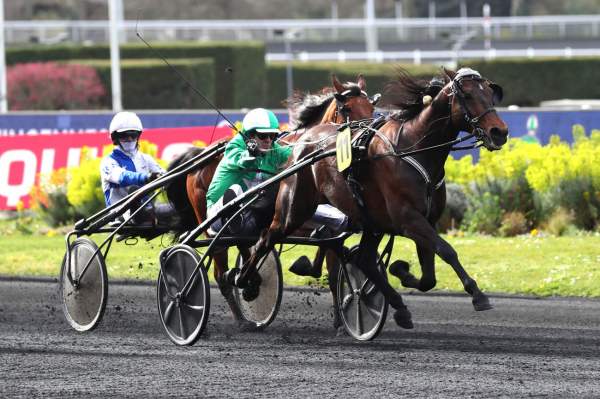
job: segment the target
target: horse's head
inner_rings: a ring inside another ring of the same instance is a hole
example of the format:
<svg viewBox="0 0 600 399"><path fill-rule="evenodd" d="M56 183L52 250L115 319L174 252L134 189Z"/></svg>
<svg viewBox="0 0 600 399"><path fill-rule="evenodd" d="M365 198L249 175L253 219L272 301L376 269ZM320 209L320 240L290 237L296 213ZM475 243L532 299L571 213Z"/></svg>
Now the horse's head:
<svg viewBox="0 0 600 399"><path fill-rule="evenodd" d="M366 87L366 81L361 73L358 77L356 83L350 82L343 84L338 80L336 76L332 73L332 83L336 92L334 93L335 101L335 111L333 119L328 122L343 123L348 121L366 119L372 117L374 110L374 106L378 98L376 95L371 100L365 91Z"/></svg>
<svg viewBox="0 0 600 399"><path fill-rule="evenodd" d="M502 100L503 92L500 86L488 80L482 78L477 71L467 68L462 68L456 72L444 70L446 77L446 85L443 91L451 98L450 102L452 119L453 124L475 135L477 139L482 141L483 145L490 151L498 150L507 142L508 134L508 128L505 122L499 117L494 106Z"/></svg>

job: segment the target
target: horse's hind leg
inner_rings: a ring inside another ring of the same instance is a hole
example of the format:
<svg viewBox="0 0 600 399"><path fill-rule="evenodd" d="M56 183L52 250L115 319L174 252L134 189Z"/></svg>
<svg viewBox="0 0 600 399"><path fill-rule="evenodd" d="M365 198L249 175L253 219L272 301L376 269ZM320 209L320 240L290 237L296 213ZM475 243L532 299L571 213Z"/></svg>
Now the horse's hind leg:
<svg viewBox="0 0 600 399"><path fill-rule="evenodd" d="M232 285L228 283L225 277L225 273L228 269L228 252L227 248L222 248L215 252L213 256L214 262L214 277L221 293L225 299L232 313L233 318L240 329L245 330L254 327L254 325L244 319L239 308L234 298Z"/></svg>
<svg viewBox="0 0 600 399"><path fill-rule="evenodd" d="M340 258L336 255L335 251L331 250L323 251L325 254L326 262L328 273L328 284L332 295L333 305L333 326L338 332L343 331L342 322L339 315L339 310L337 304L337 282Z"/></svg>
<svg viewBox="0 0 600 399"><path fill-rule="evenodd" d="M479 288L475 280L469 276L458 259L458 255L451 245L441 238L430 224L423 218L421 214L415 212L405 219L410 221L410 223L405 224L403 229L406 236L410 238L417 243L417 249L421 248L425 260L428 260L427 251L433 252L452 267L464 286L465 291L472 296L472 302L475 310L480 311L491 309L492 307L487 297ZM427 284L435 284L435 278L433 273L429 273L433 278ZM424 274L428 270L424 268ZM420 260L423 258L420 253ZM431 265L434 265L432 260Z"/></svg>
<svg viewBox="0 0 600 399"><path fill-rule="evenodd" d="M377 247L383 236L364 231L361 238L360 245L359 258L356 266L362 271L365 275L385 297L391 306L395 309L394 318L396 322L400 327L408 329L413 328L412 318L410 313L404 304L401 296L389 283L377 266Z"/></svg>

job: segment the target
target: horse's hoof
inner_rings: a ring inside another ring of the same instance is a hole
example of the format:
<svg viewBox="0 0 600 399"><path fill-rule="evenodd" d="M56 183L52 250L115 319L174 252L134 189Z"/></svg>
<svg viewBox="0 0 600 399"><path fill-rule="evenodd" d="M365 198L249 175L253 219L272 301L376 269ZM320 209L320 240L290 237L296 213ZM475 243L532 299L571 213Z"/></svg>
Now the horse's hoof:
<svg viewBox="0 0 600 399"><path fill-rule="evenodd" d="M248 286L242 290L242 296L245 302L251 302L256 299L259 295L260 291L260 287L258 286Z"/></svg>
<svg viewBox="0 0 600 399"><path fill-rule="evenodd" d="M347 334L345 328L342 326L340 326L336 328L336 337L346 336Z"/></svg>
<svg viewBox="0 0 600 399"><path fill-rule="evenodd" d="M242 293L243 298L246 302L250 302L254 300L259 296L260 290L260 286L262 282L262 279L258 273L254 273L249 279L247 286L243 288Z"/></svg>
<svg viewBox="0 0 600 399"><path fill-rule="evenodd" d="M474 307L475 311L483 311L492 309L493 307L490 302L487 296L483 294L478 294L480 295L475 295L472 300L472 303Z"/></svg>
<svg viewBox="0 0 600 399"><path fill-rule="evenodd" d="M312 263L307 256L304 255L299 258L290 266L289 271L297 275L302 276L306 276L315 277L312 270L313 266Z"/></svg>
<svg viewBox="0 0 600 399"><path fill-rule="evenodd" d="M397 309L394 313L393 317L398 326L405 329L413 329L414 327L412 320L412 317L410 311L406 308L400 308L402 309Z"/></svg>
<svg viewBox="0 0 600 399"><path fill-rule="evenodd" d="M394 276L400 279L401 279L409 273L409 269L410 267L409 263L402 260L395 260L389 267L389 272Z"/></svg>
<svg viewBox="0 0 600 399"><path fill-rule="evenodd" d="M411 274L409 270L410 264L402 260L398 260L389 265L389 273L398 278L403 286L409 288L417 288L419 285L419 280Z"/></svg>

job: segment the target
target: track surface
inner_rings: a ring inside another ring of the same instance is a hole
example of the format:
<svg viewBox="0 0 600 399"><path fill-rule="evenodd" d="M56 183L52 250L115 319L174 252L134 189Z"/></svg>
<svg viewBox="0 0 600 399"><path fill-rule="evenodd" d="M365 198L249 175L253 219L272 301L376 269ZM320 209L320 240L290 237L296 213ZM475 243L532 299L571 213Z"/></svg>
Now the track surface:
<svg viewBox="0 0 600 399"><path fill-rule="evenodd" d="M416 329L409 331L400 330L389 318L383 333L373 342L356 342L346 336L336 336L330 325L330 294L313 291L285 291L279 316L263 333L237 333L219 293L213 289L209 325L203 337L192 347L176 347L166 338L157 316L154 287L112 284L109 288L109 300L104 318L97 330L87 333L78 333L70 329L64 319L53 283L0 281L0 397L96 397L119 396L150 397L283 397L287 398L326 397L564 397L600 397L600 301L575 299L491 298L496 309L480 313L474 312L467 296L404 295L413 315Z"/></svg>

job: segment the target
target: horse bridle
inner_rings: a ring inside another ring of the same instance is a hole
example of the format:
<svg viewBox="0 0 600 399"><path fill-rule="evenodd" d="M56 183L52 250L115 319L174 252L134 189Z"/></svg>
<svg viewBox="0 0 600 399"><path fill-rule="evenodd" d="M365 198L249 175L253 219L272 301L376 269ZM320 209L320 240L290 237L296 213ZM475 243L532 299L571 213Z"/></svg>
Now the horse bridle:
<svg viewBox="0 0 600 399"><path fill-rule="evenodd" d="M350 115L351 109L346 103L348 99L355 97L361 97L363 96L368 99L368 94L364 91L360 89L356 88L352 88L339 93L335 93L336 108L336 112L333 119L337 118L337 115L341 115L345 123L350 123Z"/></svg>
<svg viewBox="0 0 600 399"><path fill-rule="evenodd" d="M468 75L458 79L454 79L451 88L451 92L458 100L462 112L463 112L465 121L472 127L472 132L478 140L481 140L485 134L484 130L479 125L479 123L483 117L489 113L496 113L497 111L494 106L489 107L476 117L472 117L469 109L466 103L465 95L461 84L463 80L471 80L483 82L488 82L476 75ZM495 94L497 93L501 98L501 87L492 83L490 85Z"/></svg>

